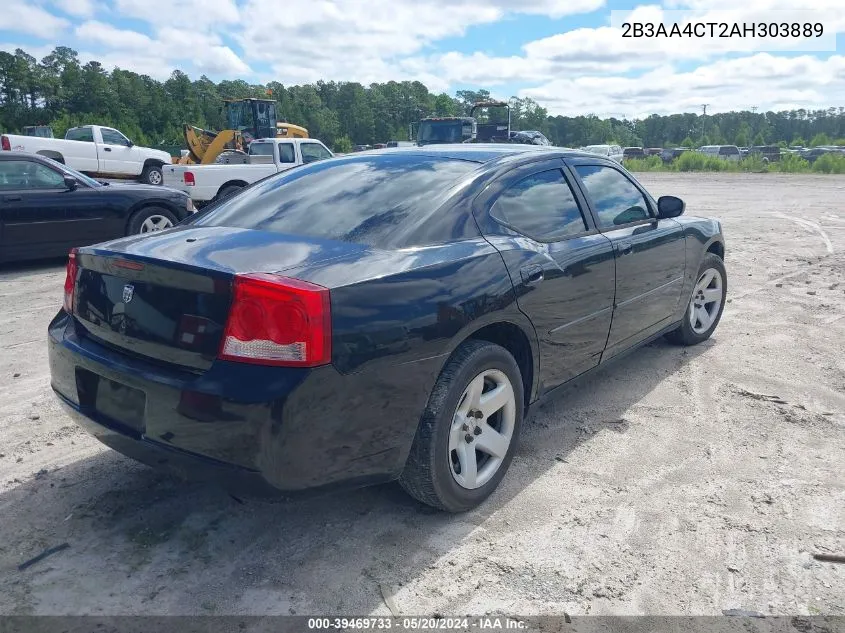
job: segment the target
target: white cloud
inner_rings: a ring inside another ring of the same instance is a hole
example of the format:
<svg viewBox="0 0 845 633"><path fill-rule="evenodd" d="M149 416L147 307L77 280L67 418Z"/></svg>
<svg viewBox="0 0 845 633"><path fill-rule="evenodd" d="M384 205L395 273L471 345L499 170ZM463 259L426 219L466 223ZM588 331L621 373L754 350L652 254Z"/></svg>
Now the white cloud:
<svg viewBox="0 0 845 633"><path fill-rule="evenodd" d="M720 61L685 72L674 72L670 66L650 71L639 77L591 76L556 79L537 87L521 90L520 96L533 98L549 109L551 113L569 115L593 113L603 117L612 113L617 116L642 117L652 113L668 113L697 110L703 102L710 103L709 112L747 109L754 105L763 110L775 110L833 106L845 100L845 57L836 54L825 60L810 56L780 57L767 53L760 53L752 56Z"/></svg>
<svg viewBox="0 0 845 633"><path fill-rule="evenodd" d="M58 17L47 11L34 2L22 0L3 0L3 6L0 10L0 30L4 30L44 38L51 38L59 36L70 24L68 20Z"/></svg>
<svg viewBox="0 0 845 633"><path fill-rule="evenodd" d="M154 37L133 31L120 29L108 24L96 21L88 21L76 28L76 36L85 42L101 45L111 50L104 55L107 59L126 59L130 65L121 67L137 71L138 65L128 53L136 52L146 59L159 59L159 66L170 67L176 62L190 62L196 71L207 74L237 76L250 75L252 70L229 48L221 44L220 38L213 34L206 34L195 31L184 31L168 26L158 29ZM151 69L151 64L143 64L147 69Z"/></svg>
<svg viewBox="0 0 845 633"><path fill-rule="evenodd" d="M70 15L84 17L91 17L95 12L95 8L96 8L94 0L52 0L52 3L63 12Z"/></svg>
<svg viewBox="0 0 845 633"><path fill-rule="evenodd" d="M416 79L436 90L449 87L439 68L409 58L444 38L461 36L472 26L494 23L514 14L535 14L556 17L594 10L604 5L604 0L347 0L340 3L323 0L287 0L284 11L277 11L278 4L272 0L249 0L241 7L241 23L245 26L236 37L246 60L269 63L276 78L284 83L312 82L322 78L365 82Z"/></svg>
<svg viewBox="0 0 845 633"><path fill-rule="evenodd" d="M203 29L218 27L222 30L228 25L239 23L240 16L238 7L234 0L179 0L163 3L154 1L144 2L137 0L114 0L114 9L120 16L135 18L159 26L180 26L184 32L197 31ZM287 7L282 3L276 2L272 10L279 15L287 12Z"/></svg>

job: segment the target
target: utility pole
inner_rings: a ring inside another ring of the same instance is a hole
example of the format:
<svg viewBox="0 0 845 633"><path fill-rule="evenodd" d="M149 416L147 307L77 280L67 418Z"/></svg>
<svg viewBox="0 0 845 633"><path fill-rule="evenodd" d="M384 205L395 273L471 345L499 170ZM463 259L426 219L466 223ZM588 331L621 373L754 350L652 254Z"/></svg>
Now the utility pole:
<svg viewBox="0 0 845 633"><path fill-rule="evenodd" d="M751 106L751 109L752 113L756 113L757 109L758 111L758 106Z"/></svg>
<svg viewBox="0 0 845 633"><path fill-rule="evenodd" d="M707 107L711 104L702 104L703 114L703 116L706 116L706 111Z"/></svg>

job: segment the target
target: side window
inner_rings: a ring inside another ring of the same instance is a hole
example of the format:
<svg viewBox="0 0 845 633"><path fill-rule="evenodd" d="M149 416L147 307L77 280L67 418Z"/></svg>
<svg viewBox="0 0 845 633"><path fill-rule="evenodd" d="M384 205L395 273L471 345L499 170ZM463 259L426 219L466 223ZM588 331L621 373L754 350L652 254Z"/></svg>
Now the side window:
<svg viewBox="0 0 845 633"><path fill-rule="evenodd" d="M67 140L72 140L88 142L94 143L93 132L91 128L75 128L67 131L65 138Z"/></svg>
<svg viewBox="0 0 845 633"><path fill-rule="evenodd" d="M120 133L114 130L102 128L101 131L103 142L104 144L129 146L128 140Z"/></svg>
<svg viewBox="0 0 845 633"><path fill-rule="evenodd" d="M491 215L500 221L533 238L544 241L555 241L586 231L587 227L572 191L560 170L555 169L534 174L512 185L499 196L491 210Z"/></svg>
<svg viewBox="0 0 845 633"><path fill-rule="evenodd" d="M249 145L249 149L248 154L251 156L273 156L273 143L260 143L254 142Z"/></svg>
<svg viewBox="0 0 845 633"><path fill-rule="evenodd" d="M300 147L301 149L303 161L305 164L329 158L331 156L323 146L316 143L302 143Z"/></svg>
<svg viewBox="0 0 845 633"><path fill-rule="evenodd" d="M0 161L0 190L41 189L65 189L63 175L43 165L30 161Z"/></svg>
<svg viewBox="0 0 845 633"><path fill-rule="evenodd" d="M610 228L649 218L648 205L643 195L631 181L620 172L615 169L604 166L593 166L577 165L575 169L584 184L598 217L599 227Z"/></svg>
<svg viewBox="0 0 845 633"><path fill-rule="evenodd" d="M288 163L296 163L294 147L292 143L279 143L279 162L283 164Z"/></svg>

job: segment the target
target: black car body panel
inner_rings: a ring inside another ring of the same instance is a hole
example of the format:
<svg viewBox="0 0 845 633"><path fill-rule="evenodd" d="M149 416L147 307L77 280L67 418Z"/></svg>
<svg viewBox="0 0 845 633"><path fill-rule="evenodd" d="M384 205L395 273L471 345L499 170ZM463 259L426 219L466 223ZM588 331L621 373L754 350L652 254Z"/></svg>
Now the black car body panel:
<svg viewBox="0 0 845 633"><path fill-rule="evenodd" d="M237 208L252 196L267 200L277 184L351 164L402 166L383 158L393 153L412 163L432 156L476 163L445 193L431 197L432 205L412 231L399 231L403 242L366 243L359 230L330 240L272 231L268 222L260 230L212 225L214 210L198 214L185 224L150 238L131 237L80 250L74 315L61 312L49 326L49 354L53 388L78 420L105 443L140 460L184 475L212 476L231 486L240 483L252 490L287 491L388 481L400 475L430 393L451 353L469 337L495 341L511 349L522 371L528 404L680 322L705 251L725 253L719 222L691 217L657 219L655 201L618 163L592 155L527 145L471 146L399 149L333 159L301 168L299 174L271 178L215 208ZM215 356L237 273L272 272L329 288L331 298L332 364L313 368L259 366L221 360ZM583 214L584 232L545 242L526 236L490 212L498 197L526 176L559 169ZM577 171L579 166L609 167L622 173L644 196L651 217L602 230L593 199ZM121 295L128 284L141 302L135 307ZM195 318L187 339L183 323L188 316ZM199 320L204 338L196 337Z"/></svg>
<svg viewBox="0 0 845 633"><path fill-rule="evenodd" d="M0 181L0 261L22 260L66 255L71 248L93 244L126 235L130 216L144 207L160 207L168 210L180 221L190 215L187 195L166 187L136 184L102 184L67 168L43 156L18 152L1 152L0 157L0 171L4 165L23 162L44 167L60 177L65 175L78 176L76 188L37 188Z"/></svg>

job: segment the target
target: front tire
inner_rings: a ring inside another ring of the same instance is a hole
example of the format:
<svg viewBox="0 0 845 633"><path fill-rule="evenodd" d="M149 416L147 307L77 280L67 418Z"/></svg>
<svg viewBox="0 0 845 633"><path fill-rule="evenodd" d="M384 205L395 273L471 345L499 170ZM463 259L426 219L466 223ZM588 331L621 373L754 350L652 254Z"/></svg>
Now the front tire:
<svg viewBox="0 0 845 633"><path fill-rule="evenodd" d="M170 211L161 207L152 206L142 208L133 214L127 226L127 235L145 234L160 231L170 228L175 225L178 221L174 214Z"/></svg>
<svg viewBox="0 0 845 633"><path fill-rule="evenodd" d="M706 253L700 266L692 292L685 310L681 325L665 336L670 342L681 345L691 346L702 342L710 337L720 321L726 300L727 286L727 275L723 260L713 253Z"/></svg>
<svg viewBox="0 0 845 633"><path fill-rule="evenodd" d="M405 468L399 479L400 485L414 498L433 507L450 512L462 512L476 507L490 496L506 473L517 447L524 409L524 393L521 372L512 355L502 347L485 341L468 341L458 348L444 368L433 389L418 428Z"/></svg>
<svg viewBox="0 0 845 633"><path fill-rule="evenodd" d="M163 181L163 176L162 167L155 165L148 165L144 167L141 177L141 182L145 184L154 185L162 185Z"/></svg>

